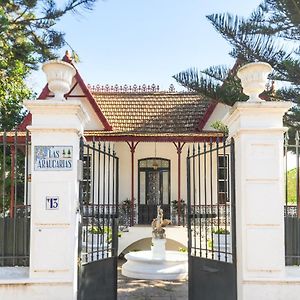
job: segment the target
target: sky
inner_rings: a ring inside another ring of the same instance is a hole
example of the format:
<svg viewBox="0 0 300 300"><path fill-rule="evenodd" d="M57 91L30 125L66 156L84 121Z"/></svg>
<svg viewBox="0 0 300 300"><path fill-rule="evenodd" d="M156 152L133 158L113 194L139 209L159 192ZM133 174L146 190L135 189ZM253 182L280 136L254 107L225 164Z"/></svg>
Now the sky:
<svg viewBox="0 0 300 300"><path fill-rule="evenodd" d="M70 14L65 17L57 24L56 28L65 32L67 41L78 54L81 62L76 66L86 84L132 85L153 84L159 85L161 90L168 90L170 84L174 84L178 91L184 89L176 83L172 76L191 67L196 67L201 70L214 65L225 65L232 66L235 62L228 54L231 48L229 44L216 31L207 19L205 15L228 12L246 17L260 4L262 0L103 0L99 0L92 11L85 11L79 15ZM33 73L27 82L38 95L46 83L46 78L41 70ZM295 156L288 156L288 169L295 167ZM66 45L60 52L61 58L68 49Z"/></svg>
<svg viewBox="0 0 300 300"><path fill-rule="evenodd" d="M248 16L259 4L261 0L103 0L99 0L92 11L85 11L78 15L71 14L66 16L57 24L56 28L65 32L67 41L78 54L81 62L76 66L84 80L87 84L115 85L134 84L158 84L162 90L167 90L170 84L174 84L177 90L182 90L182 87L178 86L172 76L191 67L203 69L213 65L233 65L234 61L228 54L230 46L215 30L205 16L210 14L228 12L242 16ZM46 82L45 76L40 71L33 73L28 82L29 84L38 94ZM60 52L61 57L69 46L65 46Z"/></svg>

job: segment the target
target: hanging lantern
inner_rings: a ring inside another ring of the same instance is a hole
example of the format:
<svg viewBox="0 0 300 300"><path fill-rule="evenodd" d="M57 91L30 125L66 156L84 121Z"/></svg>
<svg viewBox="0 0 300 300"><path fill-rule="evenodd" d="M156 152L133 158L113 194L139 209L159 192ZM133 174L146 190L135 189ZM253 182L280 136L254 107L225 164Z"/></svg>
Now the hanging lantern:
<svg viewBox="0 0 300 300"><path fill-rule="evenodd" d="M158 169L158 164L156 160L154 160L152 167L155 171L156 170Z"/></svg>

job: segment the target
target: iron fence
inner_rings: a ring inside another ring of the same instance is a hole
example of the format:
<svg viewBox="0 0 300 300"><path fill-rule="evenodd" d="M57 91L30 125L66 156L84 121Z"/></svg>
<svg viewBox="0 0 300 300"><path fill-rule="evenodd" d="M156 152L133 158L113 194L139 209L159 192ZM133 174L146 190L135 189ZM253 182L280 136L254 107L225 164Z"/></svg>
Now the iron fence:
<svg viewBox="0 0 300 300"><path fill-rule="evenodd" d="M116 209L118 206L119 224L119 228L121 231L125 228L126 228L130 227L131 213L131 208L126 207L122 204L117 205L108 204L88 203L82 207L82 216L85 221L89 224L99 224L103 223L103 219L107 218L109 213L116 213ZM134 224L136 224L136 218L134 218ZM133 207L136 208L136 206Z"/></svg>
<svg viewBox="0 0 300 300"><path fill-rule="evenodd" d="M83 177L80 183L80 197L81 225L81 235L82 239L80 243L81 258L83 263L86 263L114 256L117 250L117 241L113 239L114 237L113 233L117 230L118 222L118 182L119 178L118 167L119 162L115 152L109 145L103 144L94 141L90 144L85 143L81 138L80 147L80 158L83 163Z"/></svg>
<svg viewBox="0 0 300 300"><path fill-rule="evenodd" d="M187 165L187 193L188 227L189 293L189 299L228 299L232 300L237 299L237 289L236 280L237 276L236 259L235 192L235 167L234 144L234 140L218 139L214 141L205 142L194 146L188 150Z"/></svg>
<svg viewBox="0 0 300 300"><path fill-rule="evenodd" d="M101 144L100 141L94 141L88 145L82 138L80 142L80 159L82 166L83 175L80 181L79 190L80 215L78 248L79 252L78 263L78 299L82 300L99 298L104 299L117 299L117 260L118 238L119 234L118 229L119 177L119 160L115 152L109 144Z"/></svg>
<svg viewBox="0 0 300 300"><path fill-rule="evenodd" d="M29 191L29 163L30 141L29 132L25 132L19 133L16 131L12 132L2 132L0 135L0 212L0 266L29 266L29 261L30 222Z"/></svg>
<svg viewBox="0 0 300 300"><path fill-rule="evenodd" d="M300 148L299 141L300 140L298 131L296 133L295 138L289 138L288 134L285 135L284 147L285 163L285 168L284 172L285 178L285 204L284 208L285 224L285 259L286 265L300 265L300 185L299 152Z"/></svg>
<svg viewBox="0 0 300 300"><path fill-rule="evenodd" d="M232 221L236 219L231 215L234 210L234 188L233 181L234 173L233 142L228 142L225 140L217 140L195 146L189 151L187 159L188 187L188 196L189 246L190 255L197 257L208 258L214 260L221 260L227 262L233 262L235 247L235 227Z"/></svg>

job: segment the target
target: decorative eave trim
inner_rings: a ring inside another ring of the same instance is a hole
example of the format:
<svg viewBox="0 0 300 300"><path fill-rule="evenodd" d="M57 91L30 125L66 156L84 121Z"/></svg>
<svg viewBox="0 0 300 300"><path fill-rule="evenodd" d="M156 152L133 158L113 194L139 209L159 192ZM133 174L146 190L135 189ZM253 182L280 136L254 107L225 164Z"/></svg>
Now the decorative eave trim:
<svg viewBox="0 0 300 300"><path fill-rule="evenodd" d="M214 131L215 132L208 132L210 131L200 133L178 134L174 133L156 134L141 134L143 133L135 134L115 134L111 134L106 131L85 131L84 136L87 141L99 140L99 141L122 142L180 142L190 143L207 142L223 139L224 136L223 133ZM12 143L15 139L19 142L24 142L26 138L26 131L20 131L16 133L12 131L6 133L6 140ZM3 139L3 132L0 132L0 141L4 140ZM28 137L29 141L31 137L29 133Z"/></svg>
<svg viewBox="0 0 300 300"><path fill-rule="evenodd" d="M97 103L95 99L88 89L80 75L77 69L75 70L77 71L75 77L75 78L79 84L82 90L92 107L99 118L104 127L104 129L108 131L112 131L112 127L109 123L107 119L104 115Z"/></svg>
<svg viewBox="0 0 300 300"><path fill-rule="evenodd" d="M212 101L212 102L209 106L202 118L199 122L197 129L198 131L202 131L205 126L207 122L211 116L218 103L217 101Z"/></svg>
<svg viewBox="0 0 300 300"><path fill-rule="evenodd" d="M32 114L29 112L24 118L20 125L17 128L18 131L26 131L26 127L32 124Z"/></svg>
<svg viewBox="0 0 300 300"><path fill-rule="evenodd" d="M223 133L217 132L207 132L192 134L161 134L141 134L143 133L135 134L115 134L109 135L111 134L105 133L101 134L101 131L97 132L85 131L84 135L87 141L95 140L117 142L124 142L122 141L131 142L187 142L192 143L213 141L217 139L223 138Z"/></svg>
<svg viewBox="0 0 300 300"><path fill-rule="evenodd" d="M49 87L48 89L48 84L46 84L43 89L41 93L40 94L37 99L44 100L46 99L50 92Z"/></svg>
<svg viewBox="0 0 300 300"><path fill-rule="evenodd" d="M86 141L91 141L95 140L113 142L167 142L171 143L178 142L193 143L206 142L215 141L219 138L218 137L192 136L179 137L173 136L175 137L167 136L165 137L161 136L157 137L145 136L141 137L133 136L100 136L96 137L90 136L85 136ZM220 136L219 139L221 138Z"/></svg>

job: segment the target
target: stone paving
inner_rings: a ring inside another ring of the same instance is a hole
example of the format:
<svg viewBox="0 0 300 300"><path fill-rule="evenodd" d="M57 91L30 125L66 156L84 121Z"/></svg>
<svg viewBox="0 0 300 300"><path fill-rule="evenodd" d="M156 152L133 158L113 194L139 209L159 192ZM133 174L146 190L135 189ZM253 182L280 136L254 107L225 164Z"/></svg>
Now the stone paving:
<svg viewBox="0 0 300 300"><path fill-rule="evenodd" d="M120 261L118 268L118 300L188 300L188 281L186 280L173 281L151 280L145 280L133 279L122 276L121 271L121 265L126 261Z"/></svg>

